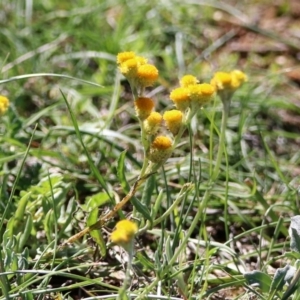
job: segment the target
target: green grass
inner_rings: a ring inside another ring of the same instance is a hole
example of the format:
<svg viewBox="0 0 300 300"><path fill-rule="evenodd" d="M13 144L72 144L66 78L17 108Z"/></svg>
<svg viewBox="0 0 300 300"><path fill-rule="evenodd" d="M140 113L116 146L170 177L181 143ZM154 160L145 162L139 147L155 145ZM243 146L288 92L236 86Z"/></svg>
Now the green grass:
<svg viewBox="0 0 300 300"><path fill-rule="evenodd" d="M10 108L0 122L0 299L116 299L124 281L128 254L110 243L109 237L118 219L134 217L141 229L136 238L130 285L122 299L209 299L286 299L279 283L278 275L288 263L298 268L299 255L290 245L288 229L291 217L299 214L299 126L281 116L285 112L290 120L299 114L297 85L284 74L288 65L279 65L277 52L271 50L266 53L229 51L228 44L239 39L244 31L286 45L289 50L284 55L293 62L297 45L292 38L244 22L250 8L264 5L255 1L241 1L235 6L229 1L129 1L121 0L99 1L47 1L28 1L1 1L0 62L1 67L0 92L11 100ZM131 202L103 227L64 247L60 245L114 207L135 183L143 165L143 149L140 139L140 127L134 111L131 91L128 82L119 74L116 64L116 53L130 50L148 58L160 71L159 80L149 92L156 101L156 110L162 112L173 107L169 97L170 91L178 86L178 79L185 74L192 74L207 83L217 70L242 69L250 80L234 94L225 134L226 144L217 176L212 176L219 147L222 106L219 98L202 109L192 121L170 159L139 188ZM292 9L282 4L276 8L280 16L290 16ZM290 299L300 299L298 290ZM227 21L217 19L221 12ZM264 281L259 288L250 283L260 283ZM243 23L235 25L232 18Z"/></svg>

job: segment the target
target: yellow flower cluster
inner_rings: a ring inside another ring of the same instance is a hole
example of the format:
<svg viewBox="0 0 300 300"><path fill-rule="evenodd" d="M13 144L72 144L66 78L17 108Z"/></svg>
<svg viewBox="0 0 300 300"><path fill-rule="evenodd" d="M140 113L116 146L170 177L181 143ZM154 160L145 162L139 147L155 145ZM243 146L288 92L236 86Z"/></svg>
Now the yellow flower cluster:
<svg viewBox="0 0 300 300"><path fill-rule="evenodd" d="M185 75L180 80L180 86L171 91L170 98L173 102L176 108L167 111L161 114L155 110L155 104L152 98L144 96L144 89L154 84L158 77L159 72L155 66L149 63L145 57L138 56L133 52L122 52L117 55L117 62L120 72L126 77L130 84L135 99L134 104L136 115L140 122L142 142L145 154L144 163L142 168L141 175L148 175L157 170L171 155L174 149L181 137L185 127L198 110L213 99L216 93L218 93L224 104L225 100L230 98L234 91L243 83L247 81L247 77L243 72L236 70L229 73L223 72L216 72L209 83L200 83L198 79L192 75ZM132 254L133 240L138 231L138 227L134 222L127 220L122 220L116 224L115 230L111 234L110 238L112 242L121 246L130 253ZM172 138L161 133L167 130L172 134ZM226 102L230 105L230 101Z"/></svg>
<svg viewBox="0 0 300 300"><path fill-rule="evenodd" d="M134 52L122 52L117 55L117 61L119 68L120 72L126 77L132 86L140 90L146 87L152 86L157 79L159 74L157 68L153 65L148 63L146 58L140 56L136 56Z"/></svg>
<svg viewBox="0 0 300 300"><path fill-rule="evenodd" d="M7 110L9 106L10 103L9 102L8 98L4 96L0 95L0 116L4 114Z"/></svg>
<svg viewBox="0 0 300 300"><path fill-rule="evenodd" d="M138 226L134 222L125 219L120 221L116 224L115 229L112 233L110 237L110 238L112 242L121 246L125 246L131 242L132 242L134 237L138 230Z"/></svg>
<svg viewBox="0 0 300 300"><path fill-rule="evenodd" d="M117 58L117 62L120 71L128 80L132 88L136 91L134 104L136 115L141 122L142 126L142 135L145 149L147 154L147 158L154 163L161 164L171 155L174 147L172 139L164 135L159 135L162 130L164 132L163 126L165 126L177 142L181 135L185 126L202 106L210 102L214 97L217 92L221 97L228 98L243 82L247 81L247 77L243 72L236 70L229 73L223 72L216 72L209 83L199 83L199 81L195 76L187 74L180 79L180 86L171 91L170 98L173 102L176 108L171 110L167 111L162 115L154 110L155 105L153 99L143 96L144 88L152 85L158 77L158 69L153 65L149 64L145 57L138 56L133 52L123 52L118 54Z"/></svg>
<svg viewBox="0 0 300 300"><path fill-rule="evenodd" d="M174 103L177 109L183 112L185 112L188 107L194 110L198 109L210 101L211 101L215 94L215 88L213 85L206 83L198 83L197 78L191 75L186 75L181 78L180 83L180 87L173 90L170 95L170 98Z"/></svg>
<svg viewBox="0 0 300 300"><path fill-rule="evenodd" d="M225 72L216 72L213 77L211 81L211 85L213 85L217 91L228 90L234 91L235 90L241 86L241 84L242 84L248 80L247 75L242 72L243 71L237 70L233 71L229 73Z"/></svg>
<svg viewBox="0 0 300 300"><path fill-rule="evenodd" d="M131 59L135 58L135 53L131 51L129 52L122 52L117 55L117 63L118 65L122 65L125 62Z"/></svg>
<svg viewBox="0 0 300 300"><path fill-rule="evenodd" d="M133 52L122 52L117 55L117 62L120 71L128 80L133 90L137 91L137 96L134 102L134 104L136 115L141 122L142 126L143 140L147 158L154 163L160 164L166 160L171 155L173 142L168 136L157 136L163 125L163 120L165 120L167 126L172 134L176 135L181 125L182 119L182 114L178 111L181 115L179 116L171 112L171 116L167 114L163 116L154 110L155 105L153 99L143 96L144 87L152 86L157 79L159 74L157 68L153 65L149 64L146 58L137 55ZM193 79L186 79L186 85L189 80ZM172 119L172 114L174 115Z"/></svg>

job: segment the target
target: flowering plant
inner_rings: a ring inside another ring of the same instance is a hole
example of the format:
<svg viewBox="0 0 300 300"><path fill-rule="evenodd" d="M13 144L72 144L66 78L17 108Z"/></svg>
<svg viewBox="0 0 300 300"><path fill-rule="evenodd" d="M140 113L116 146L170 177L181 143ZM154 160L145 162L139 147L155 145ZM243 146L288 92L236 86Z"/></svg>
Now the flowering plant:
<svg viewBox="0 0 300 300"><path fill-rule="evenodd" d="M159 73L156 67L148 62L145 57L138 56L133 52L122 52L117 55L117 62L119 70L123 74L130 84L134 100L134 105L141 132L141 142L144 151L143 164L137 180L128 193L112 210L103 216L95 223L68 239L64 245L74 241L90 231L100 228L118 212L136 193L140 186L168 160L180 141L184 132L189 125L193 117L218 94L223 104L223 114L219 140L219 148L215 165L210 178L210 184L214 183L218 176L225 142L225 130L232 96L236 90L247 80L247 76L238 69L228 73L224 72L216 72L209 83L200 83L196 77L190 74L183 76L180 80L180 86L171 91L170 98L175 107L162 113L155 111L155 101L151 98L147 97L146 88L152 86L158 78ZM116 228L111 235L111 241L123 247L129 254L130 262L122 291L122 295L126 289L133 252L133 240L134 236L144 232L164 219L171 213L182 199L194 188L193 184L186 183L182 188L174 202L164 214L156 219L156 208L160 205L161 197L157 199L151 217L151 221L146 222L139 230L136 224L128 220L123 220L116 224ZM170 268L177 259L186 242L191 235L201 217L210 195L210 189L207 189L201 201L196 215L178 250L169 257L169 264ZM185 296L186 288L182 277L179 273L176 277L180 291Z"/></svg>
<svg viewBox="0 0 300 300"><path fill-rule="evenodd" d="M225 131L231 98L236 89L240 87L247 80L247 76L241 71L235 70L229 73L223 72L216 72L210 83L199 83L199 81L194 75L185 75L180 80L180 86L171 91L170 98L173 101L175 108L165 112L162 115L154 110L155 105L154 100L145 95L145 88L152 86L158 78L159 73L156 67L148 62L146 58L141 56L137 56L134 52L122 52L117 55L117 62L119 70L126 78L129 82L133 93L136 115L139 121L141 130L141 140L144 150L143 164L138 179L129 192L112 210L103 216L95 223L68 239L64 244L73 242L85 234L93 230L100 228L120 210L135 194L138 189L145 180L160 168L172 154L184 132L191 120L202 107L214 99L215 95L218 94L224 105L223 115L220 138L220 145L214 170L211 180L213 181L217 178L218 172L222 157L223 145L225 141ZM167 128L170 133L169 135L161 134ZM191 185L188 190L186 186L182 189L186 192L192 189ZM205 197L204 198L202 207L206 204Z"/></svg>

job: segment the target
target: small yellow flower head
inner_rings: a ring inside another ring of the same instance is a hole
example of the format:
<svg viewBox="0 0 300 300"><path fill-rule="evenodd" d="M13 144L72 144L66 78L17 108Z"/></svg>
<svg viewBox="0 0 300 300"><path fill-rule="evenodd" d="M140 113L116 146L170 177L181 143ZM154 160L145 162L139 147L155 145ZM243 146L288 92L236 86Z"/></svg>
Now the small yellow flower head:
<svg viewBox="0 0 300 300"><path fill-rule="evenodd" d="M160 150L166 150L170 148L172 146L172 142L170 138L165 136L157 136L153 142L152 145L153 148Z"/></svg>
<svg viewBox="0 0 300 300"><path fill-rule="evenodd" d="M215 91L215 88L210 84L206 83L202 83L201 85L200 83L202 94L206 96L210 96L214 95Z"/></svg>
<svg viewBox="0 0 300 300"><path fill-rule="evenodd" d="M8 98L4 96L0 95L0 116L4 114L7 110L9 106L10 103L9 102Z"/></svg>
<svg viewBox="0 0 300 300"><path fill-rule="evenodd" d="M137 70L137 80L138 84L142 87L145 87L152 86L155 81L157 80L159 72L155 66L150 64L143 64L139 66Z"/></svg>
<svg viewBox="0 0 300 300"><path fill-rule="evenodd" d="M181 111L177 110L169 110L171 111L166 111L163 116L163 118L165 121L167 127L174 136L176 136L178 133L182 125L183 114Z"/></svg>
<svg viewBox="0 0 300 300"><path fill-rule="evenodd" d="M131 82L132 82L137 78L138 68L143 65L147 64L147 59L143 57L139 56L132 55L133 52L123 52L125 53L120 53L121 56L117 58L118 63L120 61L119 65L119 69L122 74Z"/></svg>
<svg viewBox="0 0 300 300"><path fill-rule="evenodd" d="M138 66L139 66L147 64L148 61L147 58L140 56L135 56L136 62L137 60Z"/></svg>
<svg viewBox="0 0 300 300"><path fill-rule="evenodd" d="M190 104L189 91L188 89L183 87L181 87L174 89L170 94L170 98L174 103L177 109L184 112L189 106Z"/></svg>
<svg viewBox="0 0 300 300"><path fill-rule="evenodd" d="M187 87L191 85L195 85L195 84L199 83L199 81L195 76L191 75L186 75L182 77L180 81L180 86L183 87Z"/></svg>
<svg viewBox="0 0 300 300"><path fill-rule="evenodd" d="M216 72L214 75L214 76L211 81L211 83L216 89L217 90L231 89L231 85L232 77L230 73L224 72Z"/></svg>
<svg viewBox="0 0 300 300"><path fill-rule="evenodd" d="M230 73L232 77L232 81L231 84L233 89L237 89L240 85L247 81L248 79L246 74L239 70L235 70Z"/></svg>
<svg viewBox="0 0 300 300"><path fill-rule="evenodd" d="M122 52L117 55L117 62L119 65L130 59L134 58L135 57L135 53L131 51L129 52Z"/></svg>
<svg viewBox="0 0 300 300"><path fill-rule="evenodd" d="M148 155L149 160L153 162L154 163L162 163L167 159L168 159L172 152L172 141L169 137L163 136L157 136L152 143Z"/></svg>
<svg viewBox="0 0 300 300"><path fill-rule="evenodd" d="M144 120L144 128L146 133L150 135L155 135L160 127L160 126L162 122L162 117L160 113L156 112L151 112L149 116Z"/></svg>
<svg viewBox="0 0 300 300"><path fill-rule="evenodd" d="M110 237L110 238L112 242L121 246L126 247L126 244L128 244L133 241L134 237L138 230L138 226L134 222L125 219L120 221L116 224L115 229L112 233Z"/></svg>
<svg viewBox="0 0 300 300"><path fill-rule="evenodd" d="M202 106L210 101L213 97L215 93L215 89L213 85L205 83L201 83L203 84L198 84L189 86L188 88L189 92L189 96L191 100L192 101L198 104L196 105L198 106Z"/></svg>
<svg viewBox="0 0 300 300"><path fill-rule="evenodd" d="M136 58L133 58L129 59L120 64L120 66L119 68L121 73L128 79L134 78L136 75L139 63L137 59Z"/></svg>
<svg viewBox="0 0 300 300"><path fill-rule="evenodd" d="M141 120L145 120L151 113L154 107L154 101L150 98L144 97L140 97L136 99L134 105L135 103L135 109L137 117Z"/></svg>
<svg viewBox="0 0 300 300"><path fill-rule="evenodd" d="M211 80L211 84L219 91L226 90L230 91L235 91L240 85L246 81L247 81L247 75L242 72L238 70L233 71L229 73L223 72L216 72L214 75L213 79Z"/></svg>

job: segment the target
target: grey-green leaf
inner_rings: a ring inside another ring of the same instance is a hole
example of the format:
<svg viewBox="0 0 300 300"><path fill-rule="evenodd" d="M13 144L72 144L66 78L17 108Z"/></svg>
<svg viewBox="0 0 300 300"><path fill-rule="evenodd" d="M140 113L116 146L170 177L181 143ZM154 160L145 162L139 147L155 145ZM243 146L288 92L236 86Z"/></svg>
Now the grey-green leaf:
<svg viewBox="0 0 300 300"><path fill-rule="evenodd" d="M243 274L246 280L249 285L255 285L259 287L262 291L263 292L268 292L270 289L271 284L272 280L270 276L267 274L260 271L255 271L257 270Z"/></svg>
<svg viewBox="0 0 300 300"><path fill-rule="evenodd" d="M289 265L287 265L283 268L280 268L276 270L270 289L270 292L277 291L281 291L283 288L284 284L289 283L292 279L295 273L296 270L297 269Z"/></svg>
<svg viewBox="0 0 300 300"><path fill-rule="evenodd" d="M289 233L291 239L290 244L291 250L296 252L300 253L300 215L298 215L291 218L291 222L290 226Z"/></svg>

